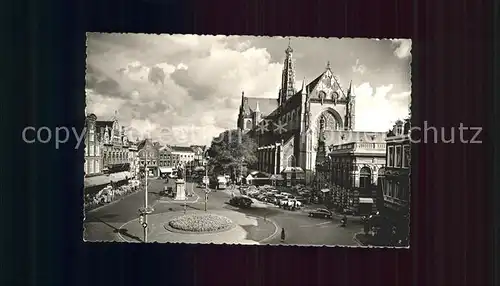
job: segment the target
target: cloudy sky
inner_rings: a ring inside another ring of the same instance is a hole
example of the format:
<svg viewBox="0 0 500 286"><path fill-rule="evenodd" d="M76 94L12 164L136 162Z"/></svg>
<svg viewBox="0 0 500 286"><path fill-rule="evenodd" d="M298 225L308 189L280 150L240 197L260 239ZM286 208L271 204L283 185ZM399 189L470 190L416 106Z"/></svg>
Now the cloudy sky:
<svg viewBox="0 0 500 286"><path fill-rule="evenodd" d="M289 39L278 37L268 37L120 34L90 33L87 40L86 112L95 114L99 117L113 116L116 110L121 124L128 126L130 139L150 137L163 143L180 145L197 144L209 144L212 138L227 129L235 128L242 90L247 96L277 98L285 50ZM412 43L408 40L333 39L317 38L291 38L291 42L294 52L297 86L299 90L303 77L309 82L323 72L329 60L334 74L338 77L342 86L346 89L351 79L357 96L356 111L356 131L387 131L394 121L408 115L411 98L410 52Z"/></svg>

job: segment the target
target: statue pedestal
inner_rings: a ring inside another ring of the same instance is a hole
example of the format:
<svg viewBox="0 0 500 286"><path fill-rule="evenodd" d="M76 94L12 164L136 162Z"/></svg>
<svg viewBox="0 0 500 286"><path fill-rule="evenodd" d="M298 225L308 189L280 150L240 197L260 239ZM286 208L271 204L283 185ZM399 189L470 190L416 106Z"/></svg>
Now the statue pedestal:
<svg viewBox="0 0 500 286"><path fill-rule="evenodd" d="M186 198L186 194L185 181L181 179L175 181L176 189L176 195L175 200L185 200Z"/></svg>

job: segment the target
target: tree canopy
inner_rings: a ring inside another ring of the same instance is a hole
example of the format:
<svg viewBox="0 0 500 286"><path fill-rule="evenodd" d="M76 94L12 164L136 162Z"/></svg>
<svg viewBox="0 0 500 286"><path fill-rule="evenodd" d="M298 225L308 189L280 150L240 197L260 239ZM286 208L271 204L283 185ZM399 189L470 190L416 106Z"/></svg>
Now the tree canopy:
<svg viewBox="0 0 500 286"><path fill-rule="evenodd" d="M215 173L226 173L239 174L241 165L251 165L257 162L256 152L257 150L257 144L251 137L237 129L235 130L229 130L220 134L219 136L213 139L210 147L207 152L210 158L209 163L210 169Z"/></svg>

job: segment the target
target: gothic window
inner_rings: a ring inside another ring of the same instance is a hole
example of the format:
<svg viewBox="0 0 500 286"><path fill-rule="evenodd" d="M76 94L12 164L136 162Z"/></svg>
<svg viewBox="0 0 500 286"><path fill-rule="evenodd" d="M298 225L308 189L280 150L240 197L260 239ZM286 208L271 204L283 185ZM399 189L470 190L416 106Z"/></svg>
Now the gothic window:
<svg viewBox="0 0 500 286"><path fill-rule="evenodd" d="M322 123L325 131L329 131L336 130L340 129L340 122L337 122L337 121L331 112L326 111L321 114L318 121L318 127L317 125L318 131L322 126L321 127Z"/></svg>
<svg viewBox="0 0 500 286"><path fill-rule="evenodd" d="M294 155L290 155L288 159L288 166L291 167L295 167L295 157Z"/></svg>
<svg viewBox="0 0 500 286"><path fill-rule="evenodd" d="M320 100L322 105L323 103L326 98L326 93L324 91L320 91L318 97Z"/></svg>
<svg viewBox="0 0 500 286"><path fill-rule="evenodd" d="M334 100L338 100L339 98L339 94L337 92L333 92L332 95L332 99Z"/></svg>

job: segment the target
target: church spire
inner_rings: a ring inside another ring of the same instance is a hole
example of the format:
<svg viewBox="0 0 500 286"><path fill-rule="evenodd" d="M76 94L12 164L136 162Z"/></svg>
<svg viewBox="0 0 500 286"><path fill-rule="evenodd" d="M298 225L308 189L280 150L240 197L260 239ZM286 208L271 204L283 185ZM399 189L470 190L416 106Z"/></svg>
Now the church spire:
<svg viewBox="0 0 500 286"><path fill-rule="evenodd" d="M345 120L345 129L348 130L353 130L355 126L355 96L352 89L352 81L351 79L347 93L346 117Z"/></svg>
<svg viewBox="0 0 500 286"><path fill-rule="evenodd" d="M257 101L256 106L255 112L260 112L259 103L259 101Z"/></svg>
<svg viewBox="0 0 500 286"><path fill-rule="evenodd" d="M302 85L301 94L303 95L307 95L307 89L305 76L302 83Z"/></svg>
<svg viewBox="0 0 500 286"><path fill-rule="evenodd" d="M285 58L283 68L282 76L281 97L280 95L281 100L280 104L282 104L292 96L296 93L295 86L295 73L293 59L293 50L291 46L291 40L289 37L289 43L287 48L285 51Z"/></svg>

